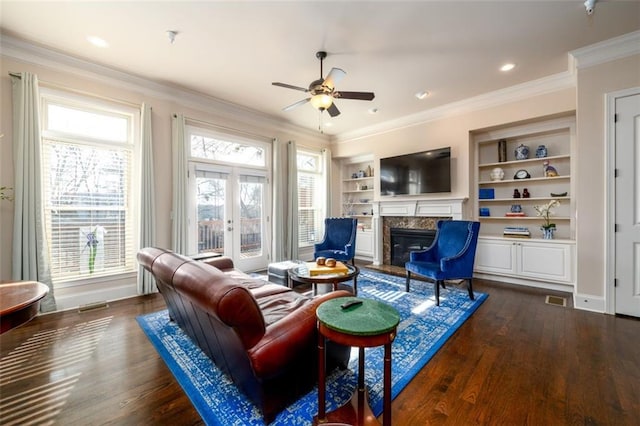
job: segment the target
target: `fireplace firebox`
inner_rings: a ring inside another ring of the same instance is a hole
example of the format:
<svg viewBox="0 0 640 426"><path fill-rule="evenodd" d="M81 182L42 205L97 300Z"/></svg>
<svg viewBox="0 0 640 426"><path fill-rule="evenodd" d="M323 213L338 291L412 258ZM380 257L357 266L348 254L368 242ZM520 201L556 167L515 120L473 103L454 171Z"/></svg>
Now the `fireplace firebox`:
<svg viewBox="0 0 640 426"><path fill-rule="evenodd" d="M412 251L423 250L431 246L436 234L436 230L422 229L400 228L390 228L390 260L392 265L403 267L409 259L409 253Z"/></svg>

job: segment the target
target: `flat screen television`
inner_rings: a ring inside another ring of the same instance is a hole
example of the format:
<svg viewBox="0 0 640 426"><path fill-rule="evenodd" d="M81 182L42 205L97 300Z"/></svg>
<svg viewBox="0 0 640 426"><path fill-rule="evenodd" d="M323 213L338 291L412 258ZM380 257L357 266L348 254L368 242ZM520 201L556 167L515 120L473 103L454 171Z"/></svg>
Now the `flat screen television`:
<svg viewBox="0 0 640 426"><path fill-rule="evenodd" d="M380 194L389 196L402 195L413 195L431 193L440 193L451 192L451 152L449 147L380 159Z"/></svg>

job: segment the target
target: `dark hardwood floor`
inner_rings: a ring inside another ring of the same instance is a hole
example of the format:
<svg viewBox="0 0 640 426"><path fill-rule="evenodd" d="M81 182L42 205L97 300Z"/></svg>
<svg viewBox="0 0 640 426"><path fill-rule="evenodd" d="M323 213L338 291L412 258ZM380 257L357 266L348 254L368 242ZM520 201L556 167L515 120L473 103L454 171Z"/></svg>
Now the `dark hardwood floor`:
<svg viewBox="0 0 640 426"><path fill-rule="evenodd" d="M640 417L640 321L545 304L545 295L564 295L553 292L476 280L475 289L491 296L454 335L392 403L393 425L638 425ZM82 312L71 311L40 316L29 323L0 336L0 424L117 425L165 424L170 425L202 424L199 416L136 322L135 316L165 308L161 296L151 295L111 303L108 308Z"/></svg>

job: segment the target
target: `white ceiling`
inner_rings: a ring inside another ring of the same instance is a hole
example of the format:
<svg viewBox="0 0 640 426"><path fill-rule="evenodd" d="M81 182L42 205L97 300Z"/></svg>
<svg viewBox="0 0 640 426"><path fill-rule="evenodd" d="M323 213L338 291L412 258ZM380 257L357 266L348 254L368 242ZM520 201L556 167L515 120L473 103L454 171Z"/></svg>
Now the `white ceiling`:
<svg viewBox="0 0 640 426"><path fill-rule="evenodd" d="M318 129L319 113L308 104L287 112L280 109L305 97L305 93L270 85L276 81L304 87L319 77L319 62L315 56L317 50L326 50L329 55L324 64L324 75L334 66L344 69L348 73L337 88L347 91L374 91L376 96L373 101L337 100L342 114L332 119L324 112L325 134L339 134L364 128L510 86L567 71L569 51L640 29L640 1L599 1L592 16L587 15L582 0L528 1L345 1L205 1L193 2L171 1L94 1L42 2L1 0L0 5L0 26L2 33L161 83L192 90L265 113L309 129ZM109 43L109 48L96 48L86 41L88 35L100 36ZM516 68L508 74L498 70L504 62L515 62ZM432 94L423 101L416 100L414 93L426 89ZM178 31L175 43L170 44L166 30ZM378 114L368 114L369 108L378 108Z"/></svg>

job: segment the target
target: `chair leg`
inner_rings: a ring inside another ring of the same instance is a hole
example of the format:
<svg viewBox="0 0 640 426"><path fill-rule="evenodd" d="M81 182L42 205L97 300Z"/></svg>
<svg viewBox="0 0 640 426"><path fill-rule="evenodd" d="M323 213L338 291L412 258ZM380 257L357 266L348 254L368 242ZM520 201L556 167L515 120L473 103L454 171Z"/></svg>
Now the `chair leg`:
<svg viewBox="0 0 640 426"><path fill-rule="evenodd" d="M352 265L355 266L355 257L353 257L352 260Z"/></svg>
<svg viewBox="0 0 640 426"><path fill-rule="evenodd" d="M406 273L406 280L405 291L408 292L410 291L410 285L411 273L412 272L408 271Z"/></svg>
<svg viewBox="0 0 640 426"><path fill-rule="evenodd" d="M435 296L436 302L436 306L439 306L440 284L441 286L442 282L441 280L437 280L434 282Z"/></svg>
<svg viewBox="0 0 640 426"><path fill-rule="evenodd" d="M472 278L468 279L468 290L469 296L471 300L475 300L475 298L472 287Z"/></svg>

